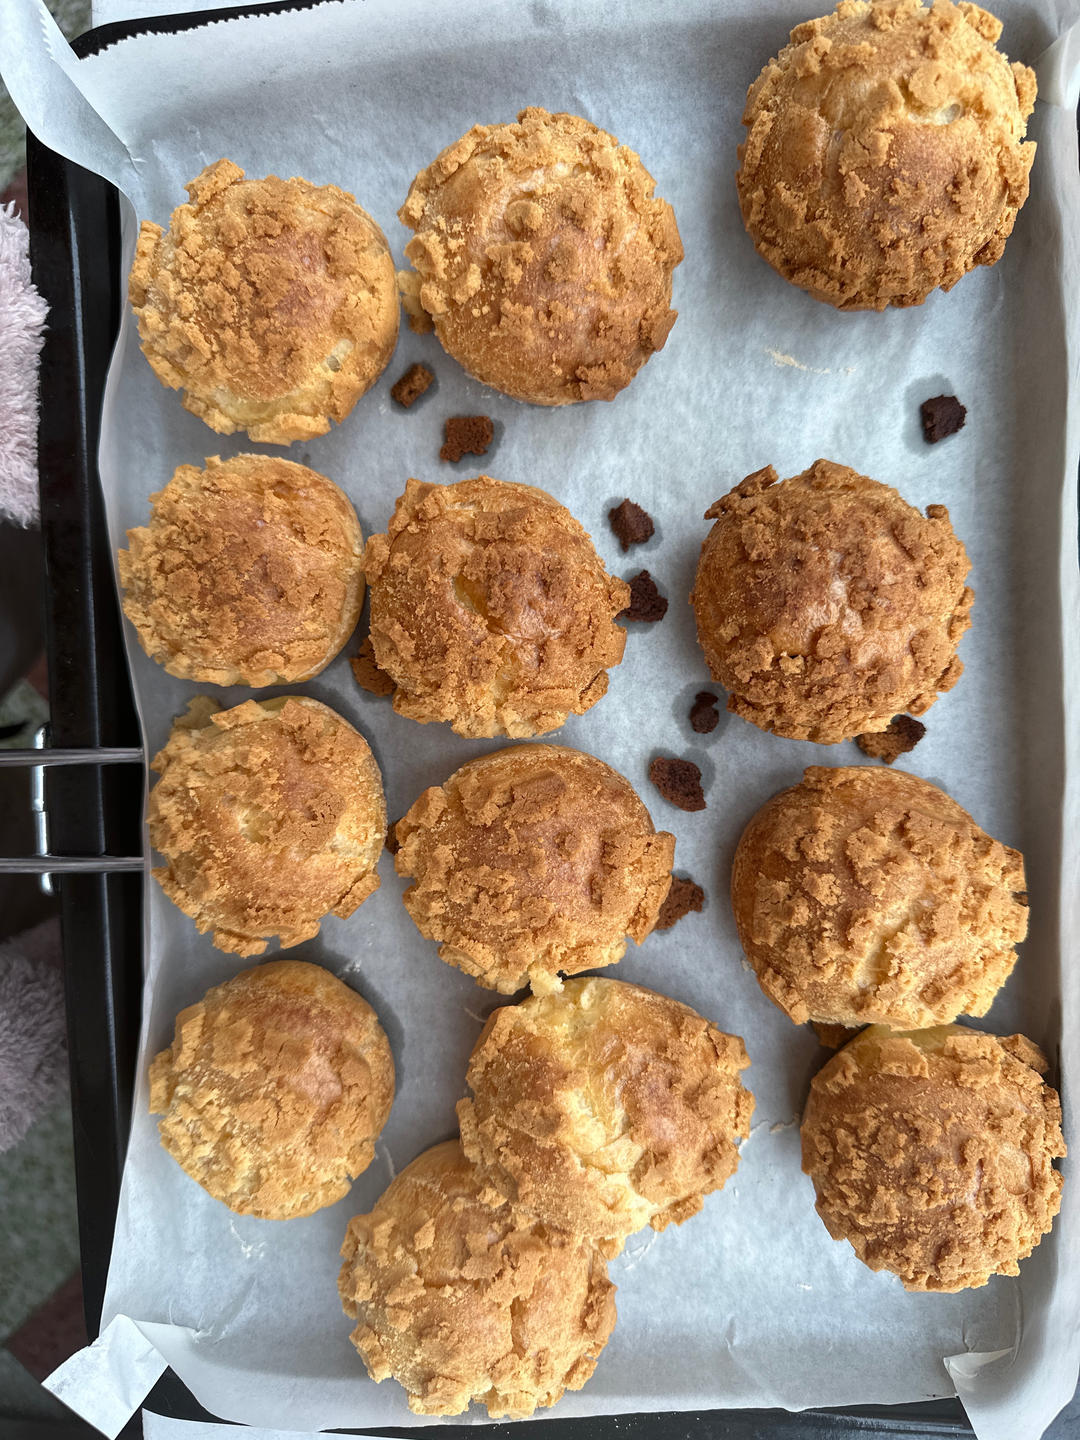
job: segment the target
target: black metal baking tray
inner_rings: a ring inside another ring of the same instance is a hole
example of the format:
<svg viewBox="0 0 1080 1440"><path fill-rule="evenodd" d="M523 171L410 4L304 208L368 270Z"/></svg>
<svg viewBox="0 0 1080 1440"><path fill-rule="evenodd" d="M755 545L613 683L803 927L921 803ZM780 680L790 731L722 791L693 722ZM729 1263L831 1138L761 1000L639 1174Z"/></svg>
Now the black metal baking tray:
<svg viewBox="0 0 1080 1440"><path fill-rule="evenodd" d="M32 278L51 307L42 361L39 454L43 533L47 568L47 632L53 745L102 747L141 743L122 639L97 463L102 395L122 305L118 192L108 183L27 137ZM98 1334L132 1104L142 989L142 876L116 874L66 876L60 881L82 1268L88 1334ZM555 1440L701 1440L707 1435L732 1440L823 1440L827 1437L972 1436L961 1405L956 1399L895 1406L797 1412L748 1409L546 1420L487 1427L494 1440L531 1434ZM136 767L86 767L50 774L47 801L56 853L99 855L141 853L142 777ZM80 58L139 33L175 33L216 19L302 8L321 0L291 0L287 3L115 23L93 29L72 43ZM145 1407L163 1416L192 1420L214 1420L170 1370L150 1394ZM446 1426L439 1433L462 1440L474 1427ZM385 1429L365 1434L415 1436L415 1430Z"/></svg>

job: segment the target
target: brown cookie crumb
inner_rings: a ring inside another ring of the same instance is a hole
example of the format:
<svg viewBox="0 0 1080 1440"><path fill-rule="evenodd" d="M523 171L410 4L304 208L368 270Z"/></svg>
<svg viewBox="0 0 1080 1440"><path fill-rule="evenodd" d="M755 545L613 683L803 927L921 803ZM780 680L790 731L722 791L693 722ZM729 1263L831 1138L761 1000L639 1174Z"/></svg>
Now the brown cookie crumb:
<svg viewBox="0 0 1080 1440"><path fill-rule="evenodd" d="M673 876L668 894L662 905L654 928L658 930L666 930L671 928L688 913L703 911L705 896L702 887L688 878Z"/></svg>
<svg viewBox="0 0 1080 1440"><path fill-rule="evenodd" d="M655 623L663 619L667 611L669 602L662 594L646 569L628 581L631 594L630 605L615 618L633 622Z"/></svg>
<svg viewBox="0 0 1080 1440"><path fill-rule="evenodd" d="M392 855L396 855L401 847L396 835L396 824L391 824L387 830L385 844L385 849Z"/></svg>
<svg viewBox="0 0 1080 1440"><path fill-rule="evenodd" d="M711 733L716 727L719 721L718 702L718 697L711 692L698 692L689 713L689 718L691 726L695 732L703 734Z"/></svg>
<svg viewBox="0 0 1080 1440"><path fill-rule="evenodd" d="M439 452L440 460L452 462L459 461L465 454L484 455L492 443L494 432L492 419L484 415L448 417L444 423L445 442Z"/></svg>
<svg viewBox="0 0 1080 1440"><path fill-rule="evenodd" d="M910 752L925 735L926 725L905 713L893 718L885 731L866 733L856 736L856 742L861 751L869 757L879 759L891 766L900 755Z"/></svg>
<svg viewBox="0 0 1080 1440"><path fill-rule="evenodd" d="M654 534L654 523L650 515L640 506L626 497L621 504L609 510L609 523L624 552L628 551L631 546L647 542Z"/></svg>
<svg viewBox="0 0 1080 1440"><path fill-rule="evenodd" d="M417 363L410 366L391 388L391 398L404 408L408 408L429 389L435 378L433 372L425 365Z"/></svg>
<svg viewBox="0 0 1080 1440"><path fill-rule="evenodd" d="M701 783L701 773L699 767L692 762L676 757L657 756L651 763L649 769L649 778L665 799L678 808L689 812L700 811L707 807Z"/></svg>
<svg viewBox="0 0 1080 1440"><path fill-rule="evenodd" d="M1013 898L1016 903L1026 908L1029 908L1029 895L1027 890L1013 892Z"/></svg>
<svg viewBox="0 0 1080 1440"><path fill-rule="evenodd" d="M376 664L370 636L362 641L357 653L350 662L356 682L364 689L376 696L386 696L393 692L395 686L393 680Z"/></svg>
<svg viewBox="0 0 1080 1440"><path fill-rule="evenodd" d="M924 437L927 443L933 444L959 431L964 426L966 418L966 407L959 402L956 396L941 395L927 400L921 404L920 409Z"/></svg>
<svg viewBox="0 0 1080 1440"><path fill-rule="evenodd" d="M860 1031L856 1028L847 1027L838 1024L811 1022L814 1031L821 1045L826 1048L837 1050L841 1048Z"/></svg>

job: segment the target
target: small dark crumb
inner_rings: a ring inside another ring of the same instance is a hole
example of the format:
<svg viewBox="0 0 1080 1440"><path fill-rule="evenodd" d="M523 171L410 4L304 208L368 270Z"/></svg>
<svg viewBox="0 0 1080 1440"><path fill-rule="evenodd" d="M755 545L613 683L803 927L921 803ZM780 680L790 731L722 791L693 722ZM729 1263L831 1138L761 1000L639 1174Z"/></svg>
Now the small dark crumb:
<svg viewBox="0 0 1080 1440"><path fill-rule="evenodd" d="M662 905L654 928L658 930L666 930L671 928L681 919L692 911L699 912L703 910L705 898L703 889L691 879L673 876L668 894Z"/></svg>
<svg viewBox="0 0 1080 1440"><path fill-rule="evenodd" d="M391 398L404 408L408 408L429 389L435 378L433 372L425 365L417 363L411 366L391 388Z"/></svg>
<svg viewBox="0 0 1080 1440"><path fill-rule="evenodd" d="M718 697L710 692L698 692L689 713L689 718L692 729L698 733L704 734L711 733L716 727L719 721L718 702Z"/></svg>
<svg viewBox="0 0 1080 1440"><path fill-rule="evenodd" d="M855 737L857 745L863 753L872 758L876 758L891 766L900 755L910 752L926 734L926 725L904 713L893 718L885 731L865 733Z"/></svg>
<svg viewBox="0 0 1080 1440"><path fill-rule="evenodd" d="M663 619L667 611L669 602L662 594L646 569L628 580L631 593L630 605L615 617L633 622L655 623Z"/></svg>
<svg viewBox="0 0 1080 1440"><path fill-rule="evenodd" d="M814 1031L821 1045L827 1048L836 1050L842 1047L859 1032L858 1028L850 1028L838 1024L811 1022Z"/></svg>
<svg viewBox="0 0 1080 1440"><path fill-rule="evenodd" d="M1028 893L1025 889L1024 891L1013 892L1013 898L1016 903L1025 908L1029 908L1029 897Z"/></svg>
<svg viewBox="0 0 1080 1440"><path fill-rule="evenodd" d="M396 855L400 848L400 843L396 836L396 823L389 825L386 833L385 848L392 855Z"/></svg>
<svg viewBox="0 0 1080 1440"><path fill-rule="evenodd" d="M609 523L624 552L628 551L630 546L647 542L654 534L654 523L651 516L640 506L626 497L618 506L609 509Z"/></svg>
<svg viewBox="0 0 1080 1440"><path fill-rule="evenodd" d="M439 452L440 459L451 462L459 461L465 454L484 455L492 443L494 432L492 419L484 415L451 417L446 419L444 428L445 442Z"/></svg>
<svg viewBox="0 0 1080 1440"><path fill-rule="evenodd" d="M649 778L664 798L676 807L689 812L700 811L707 807L701 783L701 771L695 763L680 758L659 756L652 761L649 768Z"/></svg>
<svg viewBox="0 0 1080 1440"><path fill-rule="evenodd" d="M924 437L927 443L933 444L959 431L965 425L966 409L958 400L956 396L941 395L927 400L921 404L920 408Z"/></svg>
<svg viewBox="0 0 1080 1440"><path fill-rule="evenodd" d="M934 520L948 519L949 513L947 507L941 504L931 504L926 507L927 518Z"/></svg>
<svg viewBox="0 0 1080 1440"><path fill-rule="evenodd" d="M379 668L376 662L370 636L362 641L357 653L350 662L356 682L364 689L377 696L386 696L393 692L395 685L391 678Z"/></svg>

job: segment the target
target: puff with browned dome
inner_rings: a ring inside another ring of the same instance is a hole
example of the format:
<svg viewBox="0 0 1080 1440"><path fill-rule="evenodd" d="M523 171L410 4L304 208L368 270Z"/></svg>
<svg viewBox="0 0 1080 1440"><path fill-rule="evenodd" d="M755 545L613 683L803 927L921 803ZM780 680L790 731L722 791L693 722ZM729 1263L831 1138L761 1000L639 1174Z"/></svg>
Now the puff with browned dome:
<svg viewBox="0 0 1080 1440"><path fill-rule="evenodd" d="M669 888L675 841L668 832L656 832L646 808L626 778L593 756L568 748L542 744L513 747L471 760L439 786L426 789L395 827L397 872L413 880L402 899L422 935L439 942L439 955L490 988L510 994L529 983L538 991L558 984L558 975L613 964L624 954L628 937L640 944L653 928Z"/></svg>
<svg viewBox="0 0 1080 1440"><path fill-rule="evenodd" d="M1060 1205L1062 1178L1052 1162L1065 1155L1059 1096L1042 1078L1047 1064L1039 1049L1023 1036L998 1037L956 1025L903 1033L872 1026L846 1045L814 1078L802 1123L802 1165L815 1184L817 1210L834 1240L847 1240L866 1266L898 1275L907 1290L949 1292L982 1286L995 1274L1012 1275L1050 1229Z"/></svg>
<svg viewBox="0 0 1080 1440"><path fill-rule="evenodd" d="M937 287L948 290L973 267L997 263L1026 197L1035 144L1023 140L1036 95L1036 76L1025 64L1010 64L996 46L1002 23L975 4L936 0L841 0L834 14L798 25L786 46L751 86L743 117L748 136L739 150L738 191L744 222L759 252L782 276L820 300L848 310L920 304Z"/></svg>
<svg viewBox="0 0 1080 1440"><path fill-rule="evenodd" d="M796 1023L809 1021L849 1027L883 1023L901 1029L938 1025L967 1015L984 1015L1015 965L1017 945L1026 935L1028 914L1022 855L984 833L968 813L938 787L912 774L866 767L808 768L801 783L771 798L750 820L737 846L732 873L732 901L741 943L765 993Z"/></svg>
<svg viewBox="0 0 1080 1440"><path fill-rule="evenodd" d="M477 379L517 399L547 405L615 398L652 354L663 347L677 314L670 307L673 271L684 256L672 208L654 195L655 183L635 153L585 119L529 107L513 123L474 127L416 176L399 216L415 233L404 251L415 270L401 274L405 303L418 326L433 326L444 348Z"/></svg>
<svg viewBox="0 0 1080 1440"><path fill-rule="evenodd" d="M491 1418L523 1418L557 1401L566 1389L579 1390L590 1378L615 1322L614 1290L602 1258L585 1240L536 1223L509 1205L483 1183L454 1140L425 1151L394 1179L370 1213L351 1220L344 1241L338 1286L343 1308L357 1323L350 1337L375 1382L392 1377L407 1390L410 1411L425 1415L460 1415L474 1400L485 1406Z"/></svg>
<svg viewBox="0 0 1080 1440"><path fill-rule="evenodd" d="M315 936L326 913L347 918L380 884L375 869L385 842L386 812L379 769L365 739L332 709L307 697L287 696L221 710L207 697L197 697L174 723L168 742L151 763L161 777L150 792L147 818L151 843L167 861L152 872L167 896L224 950L243 955L260 954L275 936L284 948Z"/></svg>
<svg viewBox="0 0 1080 1440"><path fill-rule="evenodd" d="M705 1195L722 1187L738 1167L737 1139L747 1137L755 1102L739 1078L749 1062L742 1039L719 1030L686 1005L641 987L605 978L581 977L566 981L561 990L493 1011L470 1058L466 1079L474 1095L457 1105L464 1151L488 1181L518 1207L546 1222L589 1237L609 1254L616 1253L628 1235L648 1224L659 1231L699 1212Z"/></svg>
<svg viewBox="0 0 1080 1440"><path fill-rule="evenodd" d="M184 391L183 405L221 434L244 430L256 442L286 444L324 434L374 384L391 357L398 333L399 303L393 261L382 230L348 193L333 185L317 186L298 178L244 179L244 171L225 158L208 167L187 186L190 200L173 211L167 231L147 220L141 227L128 289L145 355L163 385Z"/></svg>
<svg viewBox="0 0 1080 1440"><path fill-rule="evenodd" d="M174 1040L151 1062L149 1110L162 1116L158 1126L163 1145L191 1178L237 1213L277 1220L308 1215L339 1200L373 1159L375 1143L389 1115L394 1093L394 1066L389 1044L373 1010L362 998L323 967L299 961L275 961L245 971L216 986L177 1016Z"/></svg>
<svg viewBox="0 0 1080 1440"><path fill-rule="evenodd" d="M524 738L558 728L570 714L584 714L607 692L607 668L621 662L626 634L613 620L629 603L629 586L607 573L586 532L569 511L541 489L480 476L446 486L410 481L398 501L386 533L370 537L363 557L371 599L370 637L376 664L395 683L394 709L420 722L445 721L464 736Z"/></svg>
<svg viewBox="0 0 1080 1440"><path fill-rule="evenodd" d="M207 458L204 469L181 464L161 492L152 496L149 524L127 531L128 547L117 553L125 614L135 627L144 650L172 675L202 683L258 687L301 682L320 672L338 654L355 627L363 601L362 533L352 504L333 482L309 468L276 457L248 454L227 459Z"/></svg>
<svg viewBox="0 0 1080 1440"><path fill-rule="evenodd" d="M761 728L789 738L831 743L885 729L898 713L922 714L963 673L956 646L969 625L973 593L965 584L970 562L943 505L928 505L925 517L890 487L827 460L818 460L805 472L780 483L772 465L749 476L705 513L715 522L703 544L691 598L701 645L712 676L729 690L728 708Z"/></svg>

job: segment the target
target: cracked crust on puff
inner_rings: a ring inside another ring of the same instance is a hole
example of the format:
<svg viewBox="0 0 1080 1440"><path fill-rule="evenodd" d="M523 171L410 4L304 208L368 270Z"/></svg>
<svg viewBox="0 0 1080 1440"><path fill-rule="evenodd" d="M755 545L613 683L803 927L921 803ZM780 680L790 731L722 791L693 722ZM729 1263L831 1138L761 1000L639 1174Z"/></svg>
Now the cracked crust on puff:
<svg viewBox="0 0 1080 1440"><path fill-rule="evenodd" d="M600 760L574 749L541 744L509 748L468 762L439 787L427 789L395 827L397 872L414 880L402 900L423 936L439 942L439 956L490 988L509 994L530 983L537 991L558 986L558 975L616 963L624 954L628 935L638 945L653 929L670 884L675 842L671 833L655 831L648 811L628 781Z"/></svg>
<svg viewBox="0 0 1080 1440"><path fill-rule="evenodd" d="M492 1013L469 1060L467 1079L474 1096L457 1104L463 1149L486 1178L515 1205L547 1222L590 1237L609 1254L617 1253L627 1236L648 1224L658 1231L698 1213L705 1195L722 1187L738 1167L737 1138L747 1136L755 1102L739 1078L749 1062L742 1039L722 1032L683 1003L637 986L604 978L585 977L566 981L562 989Z"/></svg>
<svg viewBox="0 0 1080 1440"><path fill-rule="evenodd" d="M904 1029L944 1024L963 1014L984 1015L1016 963L1016 946L1027 933L1028 915L1022 855L983 833L968 813L936 786L908 773L865 767L809 768L800 784L771 798L749 822L737 846L732 873L732 901L741 943L766 995L796 1023L813 1022L850 1027L881 1023Z"/></svg>
<svg viewBox="0 0 1080 1440"><path fill-rule="evenodd" d="M244 956L261 954L272 937L285 948L316 936L323 915L349 916L380 884L375 868L385 842L386 814L380 772L366 740L328 706L308 698L289 696L223 710L206 697L197 697L174 725L167 744L151 761L160 778L150 793L147 817L151 844L168 863L152 871L167 896L224 950Z"/></svg>
<svg viewBox="0 0 1080 1440"><path fill-rule="evenodd" d="M323 967L297 961L275 961L243 972L216 987L177 1016L174 1041L153 1060L149 1070L150 1113L163 1115L158 1126L163 1146L192 1178L236 1213L271 1219L301 1217L338 1201L372 1161L375 1143L389 1115L394 1093L394 1065L388 1041L371 1006Z"/></svg>
<svg viewBox="0 0 1080 1440"><path fill-rule="evenodd" d="M229 459L207 458L204 468L180 465L162 491L152 496L149 525L127 531L128 549L117 552L124 612L135 627L145 652L173 675L202 683L258 687L301 682L322 671L344 646L359 618L364 592L361 558L363 539L355 511L345 494L327 478L306 467L273 456L241 455Z"/></svg>
<svg viewBox="0 0 1080 1440"><path fill-rule="evenodd" d="M395 682L394 709L420 722L446 721L462 736L527 738L560 727L569 714L584 714L607 692L607 669L621 662L627 633L613 621L630 601L626 582L608 575L587 533L569 511L541 489L480 476L446 486L409 480L385 534L369 537L363 561L371 597L370 637L377 666Z"/></svg>
<svg viewBox="0 0 1080 1440"><path fill-rule="evenodd" d="M995 45L1003 27L995 17L973 4L937 0L928 8L917 0L841 0L834 14L804 23L791 31L790 44L768 63L749 92L742 121L748 133L739 150L737 185L743 219L758 251L778 273L819 300L848 311L920 304L937 286L947 291L970 269L999 260L1028 190L1035 145L1023 140L1036 95L1036 76L1026 65L1009 63Z"/></svg>
<svg viewBox="0 0 1080 1440"><path fill-rule="evenodd" d="M603 1259L581 1238L553 1230L516 1212L480 1180L455 1139L424 1152L396 1177L369 1214L355 1217L347 1227L338 1286L345 1314L358 1321L351 1337L373 1381L395 1378L407 1391L410 1411L424 1415L457 1415L477 1400L492 1418L523 1418L557 1401L566 1389L579 1390L591 1376L615 1322L614 1290Z"/></svg>
<svg viewBox="0 0 1080 1440"><path fill-rule="evenodd" d="M253 441L283 445L320 435L345 418L359 398L374 384L391 357L398 334L399 304L393 260L381 229L348 193L332 185L318 187L301 178L244 179L244 171L225 158L211 165L186 187L191 200L173 210L168 229L143 221L128 287L144 354L163 385L184 391L183 405L222 435L244 429Z"/></svg>
<svg viewBox="0 0 1080 1440"><path fill-rule="evenodd" d="M684 257L672 207L654 195L655 183L635 153L583 118L532 108L520 112L517 123L474 127L416 176L398 217L416 233L404 250L414 269L401 275L404 302L416 328L433 328L444 347L473 377L519 400L546 405L613 399L665 342L677 315L670 307L673 270Z"/></svg>
<svg viewBox="0 0 1080 1440"><path fill-rule="evenodd" d="M964 584L971 565L942 505L928 505L925 518L890 487L825 459L801 474L780 482L772 465L748 477L705 513L715 522L703 544L691 598L700 642L712 677L728 688L728 709L761 728L789 738L831 743L886 729L898 713L923 714L963 673L956 646L969 626L974 593Z"/></svg>
<svg viewBox="0 0 1080 1440"><path fill-rule="evenodd" d="M1047 1064L1039 1049L1023 1036L998 1037L956 1025L902 1034L874 1026L849 1043L814 1077L802 1123L802 1166L815 1185L817 1210L833 1239L849 1241L859 1258L873 1270L888 1270L900 1277L906 1290L948 1292L985 1285L993 1274L1012 1275L1050 1229L1060 1205L1062 1179L1052 1162L1065 1155L1059 1095L1041 1079Z"/></svg>

